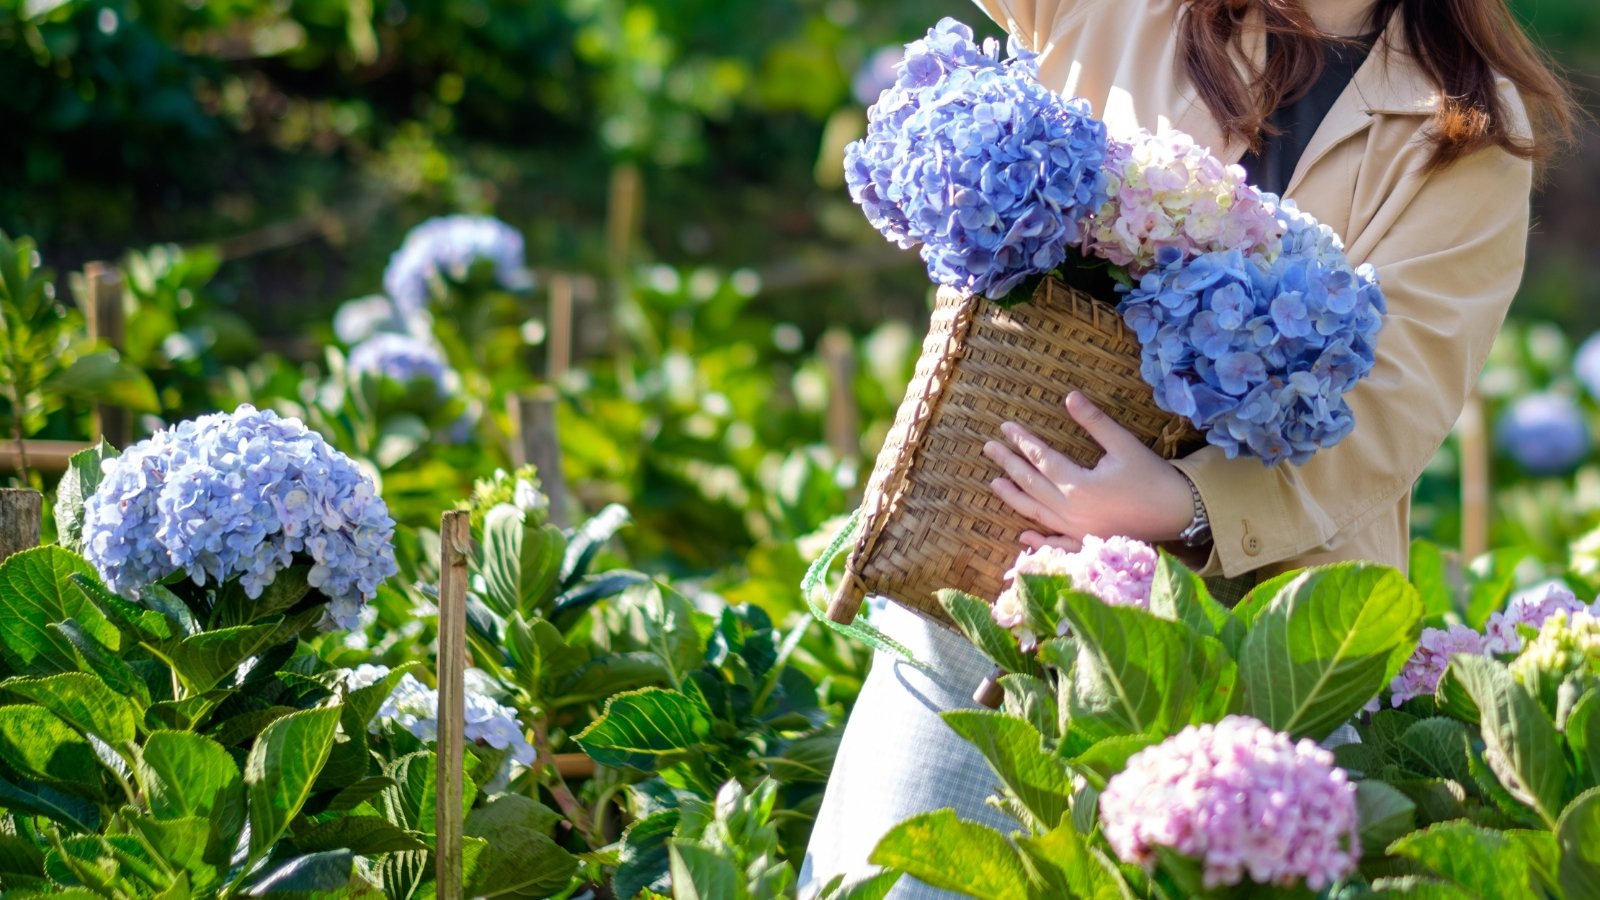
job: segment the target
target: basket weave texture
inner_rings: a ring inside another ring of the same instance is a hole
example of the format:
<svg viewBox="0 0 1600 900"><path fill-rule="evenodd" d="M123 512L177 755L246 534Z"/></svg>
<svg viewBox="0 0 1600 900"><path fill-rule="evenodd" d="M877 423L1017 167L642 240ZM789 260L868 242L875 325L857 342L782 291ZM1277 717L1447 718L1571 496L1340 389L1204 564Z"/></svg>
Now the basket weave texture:
<svg viewBox="0 0 1600 900"><path fill-rule="evenodd" d="M879 594L949 625L934 592L951 587L993 601L1021 549L1020 532L1036 526L1010 509L991 489L990 482L1004 473L981 452L986 441L1001 439L1001 423L1018 422L1081 465L1092 466L1104 452L1065 412L1064 397L1075 388L1167 459L1194 446L1198 436L1186 419L1159 409L1139 372L1140 345L1111 306L1049 277L1029 302L1005 310L983 298L941 288L915 372L868 482L861 515L861 529L827 613L835 621L851 622L866 594Z"/></svg>

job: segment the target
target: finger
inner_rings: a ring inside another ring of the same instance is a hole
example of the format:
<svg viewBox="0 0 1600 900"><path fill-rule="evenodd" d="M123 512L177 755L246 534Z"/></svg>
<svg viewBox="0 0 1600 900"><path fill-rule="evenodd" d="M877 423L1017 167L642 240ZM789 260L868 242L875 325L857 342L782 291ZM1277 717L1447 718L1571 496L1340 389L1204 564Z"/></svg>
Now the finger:
<svg viewBox="0 0 1600 900"><path fill-rule="evenodd" d="M1036 550L1047 546L1057 548L1067 552L1078 552L1083 548L1080 540L1063 534L1047 535L1035 531L1029 530L1021 533L1020 540L1025 546Z"/></svg>
<svg viewBox="0 0 1600 900"><path fill-rule="evenodd" d="M1149 451L1133 434L1124 428L1080 392L1074 390L1066 397L1066 407L1073 419L1111 456L1119 456L1139 450Z"/></svg>
<svg viewBox="0 0 1600 900"><path fill-rule="evenodd" d="M1029 461L999 442L989 441L984 446L984 454L998 465L1014 485L1020 488L1046 508L1055 508L1064 502L1065 498L1062 488L1042 473Z"/></svg>
<svg viewBox="0 0 1600 900"><path fill-rule="evenodd" d="M1007 422L1001 425L1001 431L1027 461L1054 483L1065 484L1075 482L1085 470L1037 436L1018 423Z"/></svg>
<svg viewBox="0 0 1600 900"><path fill-rule="evenodd" d="M991 481L991 487L1002 500L1020 515L1053 532L1061 533L1068 530L1066 523L1060 516L1020 488L1008 478L997 478Z"/></svg>

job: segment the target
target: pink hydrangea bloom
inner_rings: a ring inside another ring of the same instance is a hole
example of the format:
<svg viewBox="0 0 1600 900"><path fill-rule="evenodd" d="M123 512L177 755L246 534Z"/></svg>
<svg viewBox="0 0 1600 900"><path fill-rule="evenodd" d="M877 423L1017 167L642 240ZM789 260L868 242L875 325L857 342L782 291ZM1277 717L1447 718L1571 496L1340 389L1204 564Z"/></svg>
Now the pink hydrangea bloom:
<svg viewBox="0 0 1600 900"><path fill-rule="evenodd" d="M1073 552L1049 546L1023 551L1006 575L1007 585L993 605L991 613L996 623L1013 630L1026 650L1036 644L1036 636L1024 627L1025 609L1015 582L1021 575L1054 575L1070 577L1075 589L1094 595L1109 605L1148 607L1158 556L1151 545L1118 535L1105 540L1089 534L1083 539L1081 550Z"/></svg>
<svg viewBox="0 0 1600 900"><path fill-rule="evenodd" d="M1110 140L1104 170L1108 174L1107 201L1099 209L1084 239L1084 251L1126 267L1136 276L1152 266L1160 249L1173 246L1187 256L1234 249L1271 257L1284 229L1273 198L1249 185L1242 167L1224 164L1182 131L1165 131L1155 135L1142 130L1126 141Z"/></svg>
<svg viewBox="0 0 1600 900"><path fill-rule="evenodd" d="M1247 877L1256 883L1287 886L1299 881L1316 891L1356 871L1360 850L1354 786L1334 763L1332 754L1309 739L1297 742L1251 718L1233 715L1214 725L1189 726L1172 738L1132 756L1125 770L1111 779L1099 800L1104 832L1115 853L1126 862L1152 865L1156 847L1166 847L1202 863L1206 888L1237 884Z"/></svg>
<svg viewBox="0 0 1600 900"><path fill-rule="evenodd" d="M1452 656L1459 654L1484 655L1488 652L1485 637L1466 625L1455 624L1445 630L1430 628L1423 629L1416 650L1390 685L1392 705L1398 706L1415 696L1432 696Z"/></svg>
<svg viewBox="0 0 1600 900"><path fill-rule="evenodd" d="M1485 625L1487 642L1486 652L1498 655L1519 653L1523 646L1523 639L1516 629L1521 624L1537 629L1558 610L1570 613L1587 610L1600 616L1600 601L1590 604L1584 603L1562 584L1550 584L1541 591L1536 590L1513 596L1504 611L1492 614Z"/></svg>

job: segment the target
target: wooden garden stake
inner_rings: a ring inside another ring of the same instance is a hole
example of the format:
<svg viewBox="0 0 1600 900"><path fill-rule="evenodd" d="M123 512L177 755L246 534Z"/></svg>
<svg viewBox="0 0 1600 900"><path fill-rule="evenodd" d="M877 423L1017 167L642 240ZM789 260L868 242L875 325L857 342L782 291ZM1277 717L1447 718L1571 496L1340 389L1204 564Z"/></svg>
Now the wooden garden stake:
<svg viewBox="0 0 1600 900"><path fill-rule="evenodd" d="M441 543L437 679L438 695L438 741L437 745L436 868L437 896L442 900L460 900L463 896L463 868L464 672L466 665L466 595L471 534L469 511L449 511L442 514L440 531Z"/></svg>
<svg viewBox="0 0 1600 900"><path fill-rule="evenodd" d="M571 366L573 337L574 284L571 276L563 274L552 274L549 285L548 332L546 378L551 384L559 384Z"/></svg>
<svg viewBox="0 0 1600 900"><path fill-rule="evenodd" d="M825 426L826 441L839 460L853 460L859 455L860 439L860 419L854 388L856 361L853 344L848 334L844 330L832 329L825 333L819 342L818 351L827 370L829 381L829 396Z"/></svg>
<svg viewBox="0 0 1600 900"><path fill-rule="evenodd" d="M1469 397L1459 420L1461 496L1461 548L1464 565L1488 551L1490 481L1489 450L1482 399L1474 390Z"/></svg>
<svg viewBox="0 0 1600 900"><path fill-rule="evenodd" d="M88 301L85 309L90 340L103 340L120 354L125 345L125 321L121 278L116 268L102 262L91 262L84 267L88 289ZM115 447L122 448L130 442L132 431L128 410L100 402L94 410L94 428L99 437Z"/></svg>
<svg viewBox="0 0 1600 900"><path fill-rule="evenodd" d="M567 489L561 467L561 454L555 420L556 392L547 387L511 397L509 410L514 436L512 454L514 464L518 466L533 464L537 469L542 489L549 500L549 522L563 529L570 524Z"/></svg>
<svg viewBox="0 0 1600 900"><path fill-rule="evenodd" d="M0 488L0 562L15 553L35 547L39 544L42 507L42 494L36 490L21 488Z"/></svg>

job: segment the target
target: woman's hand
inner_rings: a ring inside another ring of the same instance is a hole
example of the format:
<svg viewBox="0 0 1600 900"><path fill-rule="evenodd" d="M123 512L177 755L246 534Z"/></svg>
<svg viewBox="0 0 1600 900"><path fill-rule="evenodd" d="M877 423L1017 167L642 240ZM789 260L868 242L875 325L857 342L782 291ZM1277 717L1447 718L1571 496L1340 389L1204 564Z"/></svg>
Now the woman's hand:
<svg viewBox="0 0 1600 900"><path fill-rule="evenodd" d="M1078 465L1021 426L1008 421L1001 430L1010 445L992 440L985 445L984 454L1006 473L990 485L1009 506L1041 527L1042 531L1024 531L1022 541L1030 547L1051 545L1075 551L1086 534L1107 537L1118 535L1153 543L1174 540L1193 518L1193 503L1185 476L1076 391L1066 397L1068 414L1106 451L1105 456L1090 470Z"/></svg>

